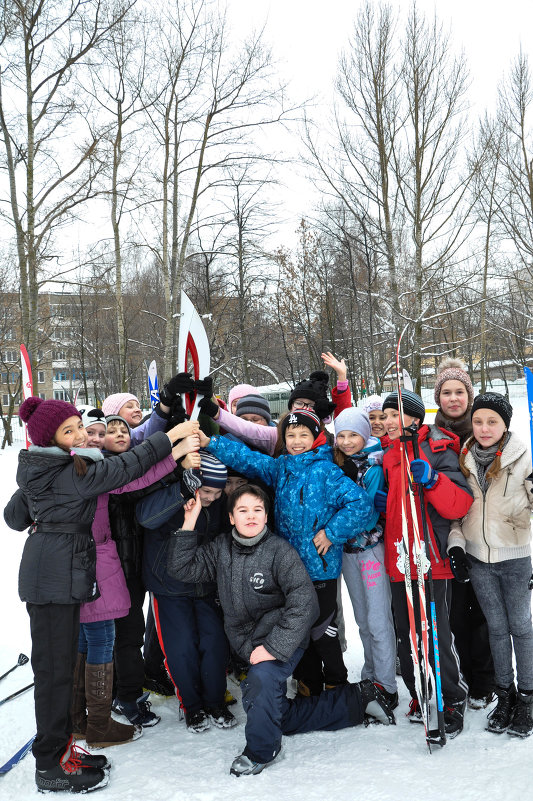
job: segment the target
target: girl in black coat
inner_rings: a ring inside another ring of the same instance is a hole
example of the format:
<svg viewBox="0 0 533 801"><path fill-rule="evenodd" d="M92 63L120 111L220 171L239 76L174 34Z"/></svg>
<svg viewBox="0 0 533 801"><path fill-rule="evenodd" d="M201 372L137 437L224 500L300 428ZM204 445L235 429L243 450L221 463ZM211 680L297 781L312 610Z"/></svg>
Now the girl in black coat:
<svg viewBox="0 0 533 801"><path fill-rule="evenodd" d="M19 487L4 511L5 522L17 531L31 526L22 557L19 575L19 596L27 603L32 641L32 662L35 684L35 709L37 733L33 748L36 764L36 784L40 790L88 791L107 785L107 760L104 755L94 756L76 750L72 744L70 710L73 674L78 643L80 603L98 598L95 570L96 564L95 545L90 531L98 496L143 475L149 468L172 452L172 442L184 434L179 425L166 434L157 433L129 452L104 460L98 449L86 449L87 435L79 411L67 402L31 397L22 404L19 414L25 423L33 446L20 452L17 479Z"/></svg>

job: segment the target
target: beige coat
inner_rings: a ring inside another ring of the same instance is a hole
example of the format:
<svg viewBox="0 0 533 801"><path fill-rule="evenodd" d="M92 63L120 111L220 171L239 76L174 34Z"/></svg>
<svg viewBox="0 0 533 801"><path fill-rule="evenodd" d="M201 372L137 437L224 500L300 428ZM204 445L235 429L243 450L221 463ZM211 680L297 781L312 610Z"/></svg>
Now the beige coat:
<svg viewBox="0 0 533 801"><path fill-rule="evenodd" d="M533 504L532 481L526 479L532 472L531 458L526 445L517 438L516 434L512 433L503 450L501 458L501 470L491 482L484 497L478 482L476 464L471 452L466 455L465 464L470 471L468 482L474 496L474 501L465 517L452 523L448 543L448 549L458 546L481 561L491 563L525 557L531 555L531 508Z"/></svg>

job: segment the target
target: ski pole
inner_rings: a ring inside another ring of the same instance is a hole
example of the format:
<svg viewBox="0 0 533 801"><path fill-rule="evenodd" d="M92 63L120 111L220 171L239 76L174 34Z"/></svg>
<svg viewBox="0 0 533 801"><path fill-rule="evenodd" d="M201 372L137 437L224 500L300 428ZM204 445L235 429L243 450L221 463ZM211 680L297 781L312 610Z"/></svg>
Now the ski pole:
<svg viewBox="0 0 533 801"><path fill-rule="evenodd" d="M18 690L6 697L0 700L0 706L7 702L7 701L11 700L25 692L35 685L33 681L32 683Z"/></svg>
<svg viewBox="0 0 533 801"><path fill-rule="evenodd" d="M8 675L18 667L26 664L29 660L25 654L21 653L19 656L16 664L2 675L0 676L0 680L4 679Z"/></svg>

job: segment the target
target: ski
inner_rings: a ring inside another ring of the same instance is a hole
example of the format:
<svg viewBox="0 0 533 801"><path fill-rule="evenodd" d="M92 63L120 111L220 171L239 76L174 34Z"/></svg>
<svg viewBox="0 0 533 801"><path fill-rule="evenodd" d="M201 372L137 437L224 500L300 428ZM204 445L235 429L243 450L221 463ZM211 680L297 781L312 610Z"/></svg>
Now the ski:
<svg viewBox="0 0 533 801"><path fill-rule="evenodd" d="M159 391L156 360L152 360L148 367L148 379L150 402L152 411L159 402Z"/></svg>
<svg viewBox="0 0 533 801"><path fill-rule="evenodd" d="M35 739L36 735L33 735L27 743L21 748L10 758L0 767L0 775L4 775L7 773L23 759L30 751L33 743Z"/></svg>
<svg viewBox="0 0 533 801"><path fill-rule="evenodd" d="M29 659L25 654L21 653L19 656L16 664L3 674L0 676L0 680L4 679L8 675L16 669L17 667L22 666L28 663Z"/></svg>
<svg viewBox="0 0 533 801"><path fill-rule="evenodd" d="M400 423L402 434L400 438L400 468L403 476L401 504L402 510L402 551L403 555L406 593L410 631L410 640L415 680L415 686L425 728L426 741L430 754L432 744L443 746L446 742L444 727L440 677L440 664L438 660L438 643L436 631L436 616L430 599L435 662L438 679L434 681L429 656L429 627L427 615L425 573L431 578L431 564L428 550L429 546L423 506L421 512L424 535L424 539L420 536L420 532L412 479L409 468L408 442L419 444L414 430L408 435L404 422L402 400L401 396L400 347L403 336L408 326L406 326L399 337L396 352L396 372ZM408 519L408 499L411 523L413 528L413 541L412 550L417 573L418 600L422 663L419 659L418 638L414 610L413 584L411 573L411 567ZM435 689L437 700L437 708L438 730L430 728L430 687Z"/></svg>
<svg viewBox="0 0 533 801"><path fill-rule="evenodd" d="M20 344L21 367L22 379L22 388L23 400L25 400L33 395L33 385L31 364L28 352L24 344ZM31 445L27 432L27 428L24 424L26 439L26 449Z"/></svg>
<svg viewBox="0 0 533 801"><path fill-rule="evenodd" d="M11 694L0 700L0 706L20 695L30 689L34 686L34 681L32 683L16 691Z"/></svg>

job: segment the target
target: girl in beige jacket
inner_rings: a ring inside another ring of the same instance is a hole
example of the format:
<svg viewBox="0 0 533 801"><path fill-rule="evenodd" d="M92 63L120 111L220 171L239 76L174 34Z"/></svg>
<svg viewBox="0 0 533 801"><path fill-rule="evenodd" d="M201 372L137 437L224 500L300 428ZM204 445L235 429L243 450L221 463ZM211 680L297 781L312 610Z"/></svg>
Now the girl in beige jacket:
<svg viewBox="0 0 533 801"><path fill-rule="evenodd" d="M508 430L513 408L505 397L495 392L476 396L472 408L473 436L467 440L461 454L460 465L474 495L474 501L466 516L452 525L448 541L448 553L454 574L459 581L471 581L488 624L491 649L494 661L498 704L489 716L488 730L495 733L505 732L522 738L533 734L533 633L529 584L531 575L531 547L532 465L527 446ZM513 649L516 660L518 691L514 684Z"/></svg>

